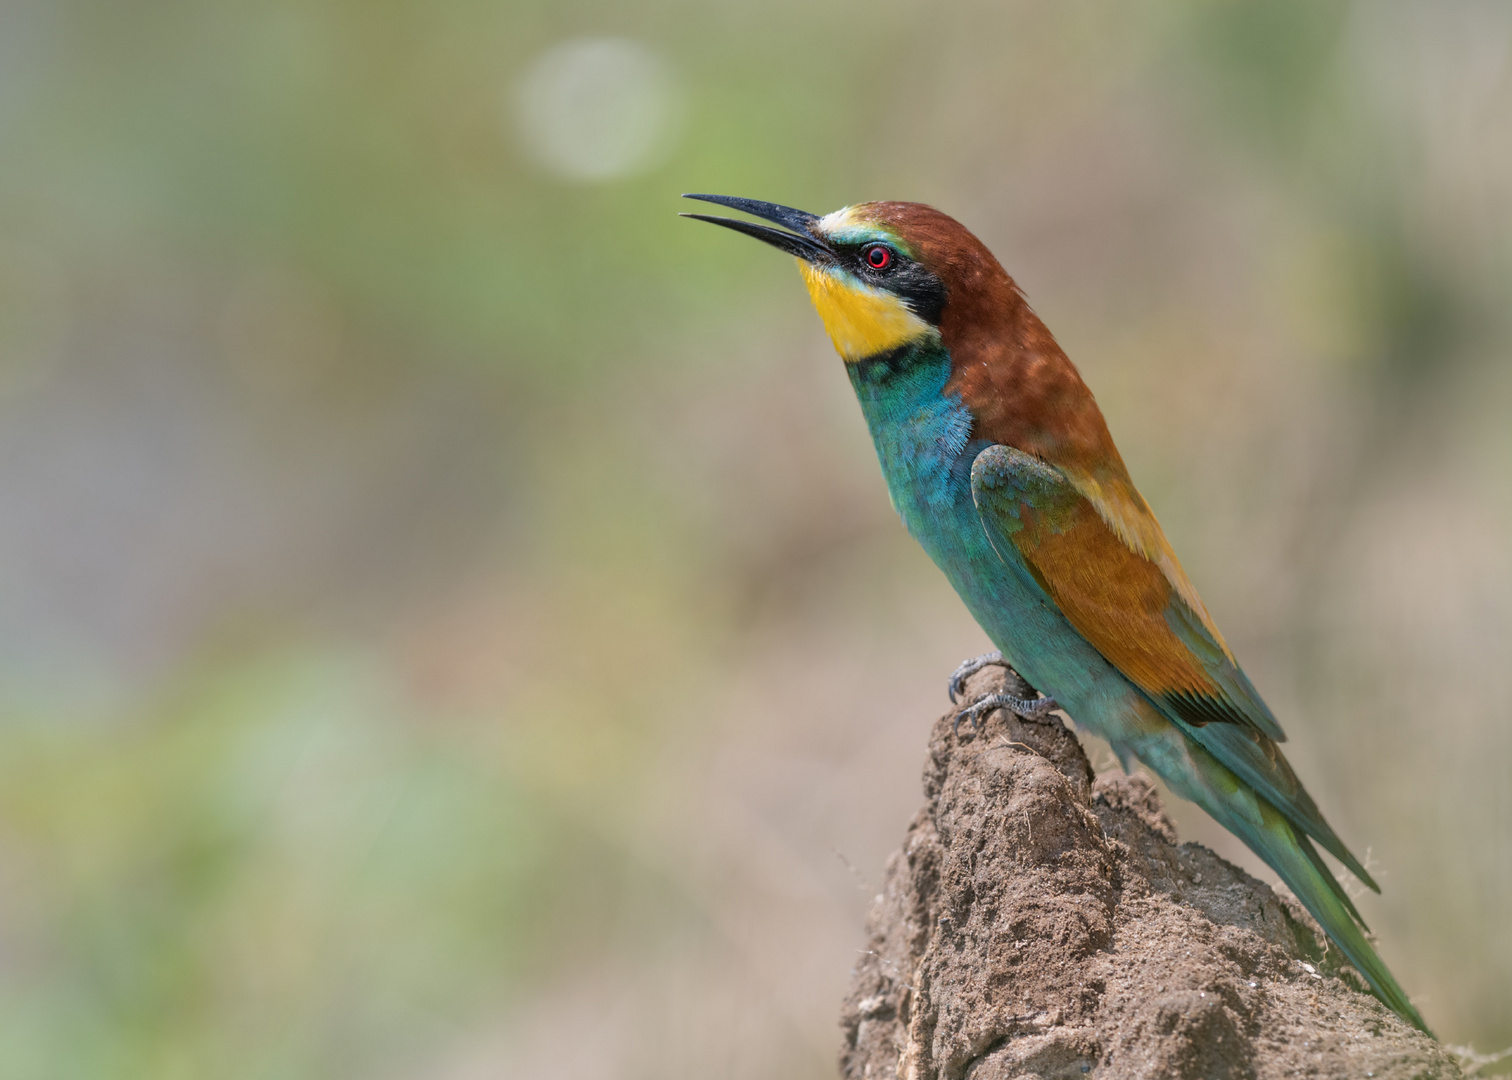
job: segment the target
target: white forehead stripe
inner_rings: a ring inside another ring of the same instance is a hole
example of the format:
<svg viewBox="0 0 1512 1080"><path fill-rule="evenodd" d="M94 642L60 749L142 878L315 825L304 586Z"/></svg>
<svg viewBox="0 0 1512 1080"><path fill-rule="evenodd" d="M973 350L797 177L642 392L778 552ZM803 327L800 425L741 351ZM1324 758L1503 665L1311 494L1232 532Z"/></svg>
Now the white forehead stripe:
<svg viewBox="0 0 1512 1080"><path fill-rule="evenodd" d="M861 244L872 241L878 241L906 248L892 230L860 214L856 206L846 206L819 219L815 231L832 241L842 244Z"/></svg>
<svg viewBox="0 0 1512 1080"><path fill-rule="evenodd" d="M855 224L854 213L854 207L846 206L832 212L819 219L818 230L828 235L832 235L848 226Z"/></svg>

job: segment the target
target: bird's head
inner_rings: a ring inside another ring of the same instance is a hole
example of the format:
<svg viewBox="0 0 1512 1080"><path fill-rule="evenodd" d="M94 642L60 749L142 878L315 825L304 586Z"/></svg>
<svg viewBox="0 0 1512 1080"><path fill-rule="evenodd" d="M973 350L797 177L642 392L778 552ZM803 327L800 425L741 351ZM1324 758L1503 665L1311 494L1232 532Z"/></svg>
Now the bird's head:
<svg viewBox="0 0 1512 1080"><path fill-rule="evenodd" d="M822 216L767 202L734 197L700 194L684 196L732 208L785 227L779 229L749 221L698 214L684 215L743 232L796 256L812 299L838 352L848 362L858 362L924 340L944 341L984 329L983 318L995 322L1023 303L1015 285L984 245L955 220L925 204L877 201L849 206Z"/></svg>

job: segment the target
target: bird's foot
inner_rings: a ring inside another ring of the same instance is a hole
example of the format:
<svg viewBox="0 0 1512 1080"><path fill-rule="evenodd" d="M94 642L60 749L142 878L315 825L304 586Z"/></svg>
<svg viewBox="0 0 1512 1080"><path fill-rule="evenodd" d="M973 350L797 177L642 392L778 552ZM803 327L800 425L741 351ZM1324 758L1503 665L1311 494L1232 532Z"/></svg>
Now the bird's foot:
<svg viewBox="0 0 1512 1080"><path fill-rule="evenodd" d="M1030 698L1001 692L984 696L956 714L952 732L958 735L961 721L969 719L974 730L979 728L982 719L995 710L1005 708L1027 721L1039 722L1051 711L1059 707L1054 697L1044 696ZM1033 688L1027 688L1034 694Z"/></svg>
<svg viewBox="0 0 1512 1080"><path fill-rule="evenodd" d="M949 697L952 703L958 703L963 692L966 680L979 671L990 666L999 666L1012 670L1000 651L992 651L965 661L951 674L948 686Z"/></svg>

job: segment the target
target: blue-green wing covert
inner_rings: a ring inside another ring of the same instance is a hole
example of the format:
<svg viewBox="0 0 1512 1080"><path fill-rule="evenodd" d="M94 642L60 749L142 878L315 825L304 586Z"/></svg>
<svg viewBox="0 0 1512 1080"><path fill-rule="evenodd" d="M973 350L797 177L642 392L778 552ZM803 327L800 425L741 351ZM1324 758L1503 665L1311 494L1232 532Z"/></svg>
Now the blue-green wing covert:
<svg viewBox="0 0 1512 1080"><path fill-rule="evenodd" d="M1248 681L1168 583L1159 568L1125 544L1059 470L1012 447L993 445L978 453L971 470L972 495L987 538L1009 569L1032 580L1080 634L1184 732L1254 788L1306 834L1312 836L1372 889L1375 882L1325 821L1273 740L1259 724L1238 719L1264 708ZM1184 703L1211 702L1197 718ZM1230 688L1250 707L1239 709Z"/></svg>

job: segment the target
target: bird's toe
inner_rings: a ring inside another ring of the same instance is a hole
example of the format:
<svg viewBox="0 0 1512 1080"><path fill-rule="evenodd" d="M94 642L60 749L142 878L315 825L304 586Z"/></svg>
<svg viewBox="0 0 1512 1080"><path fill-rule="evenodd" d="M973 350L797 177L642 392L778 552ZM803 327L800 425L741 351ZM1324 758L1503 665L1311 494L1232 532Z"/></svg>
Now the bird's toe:
<svg viewBox="0 0 1512 1080"><path fill-rule="evenodd" d="M948 693L953 704L959 702L967 680L977 672L988 666L1009 667L1000 651L995 650L978 656L964 662L951 674L948 685Z"/></svg>

